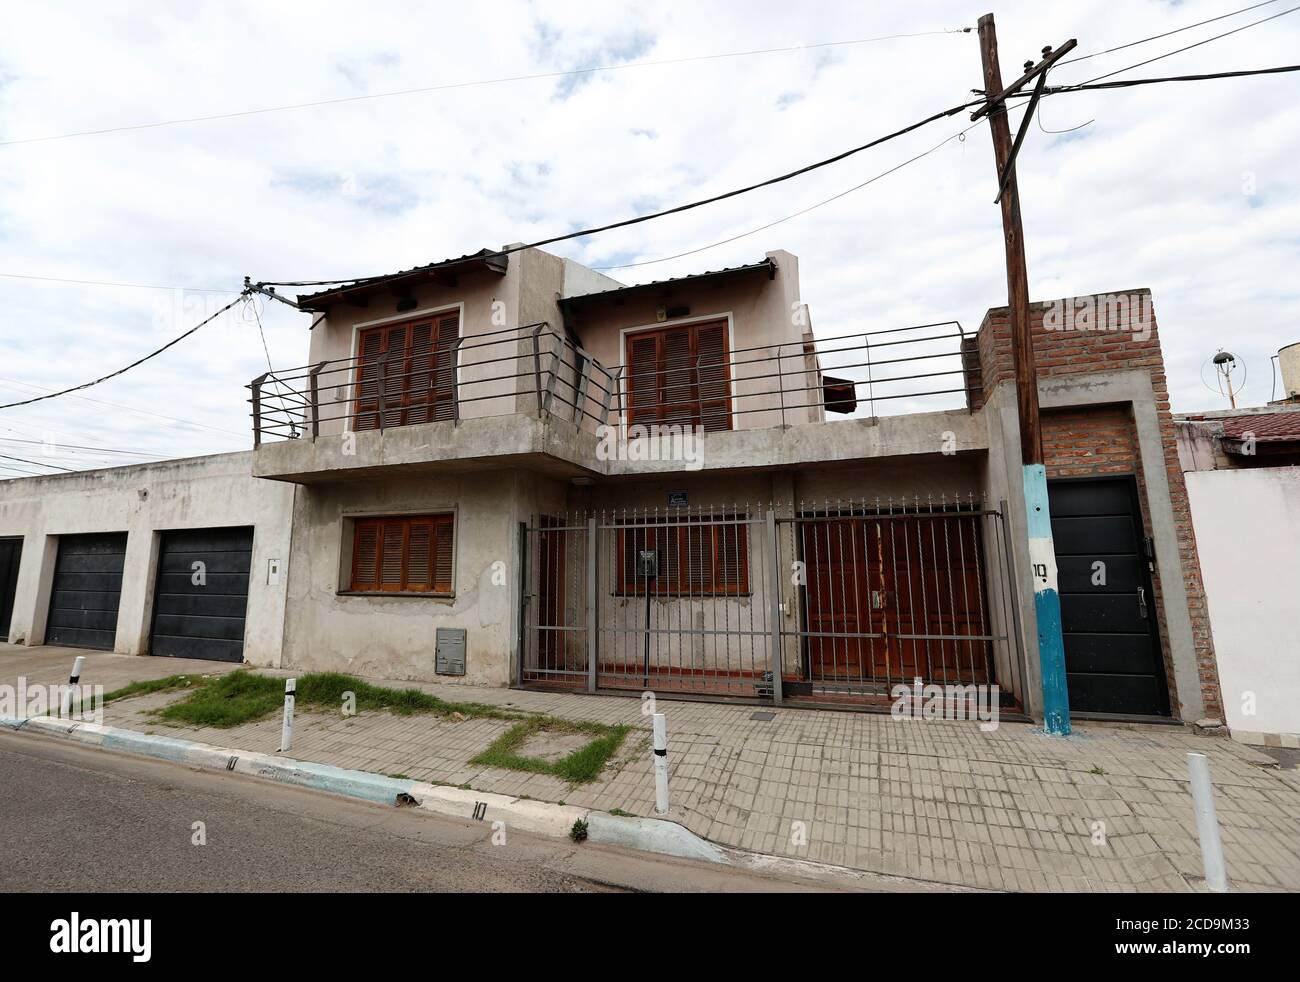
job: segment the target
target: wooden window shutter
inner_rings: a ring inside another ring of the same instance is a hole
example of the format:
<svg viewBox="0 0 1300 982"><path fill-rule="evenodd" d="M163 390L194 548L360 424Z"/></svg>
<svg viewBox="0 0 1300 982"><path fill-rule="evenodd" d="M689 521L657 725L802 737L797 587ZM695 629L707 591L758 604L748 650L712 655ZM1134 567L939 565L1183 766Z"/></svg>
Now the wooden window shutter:
<svg viewBox="0 0 1300 982"><path fill-rule="evenodd" d="M696 363L698 367L698 389L699 411L698 422L707 432L731 429L729 369L727 353L726 323L699 326L696 337Z"/></svg>
<svg viewBox="0 0 1300 982"><path fill-rule="evenodd" d="M435 368L433 382L433 419L448 420L455 418L456 374L458 355L456 343L459 337L459 314L451 314L438 319L435 354Z"/></svg>
<svg viewBox="0 0 1300 982"><path fill-rule="evenodd" d="M454 520L452 515L438 516L434 521L433 528L435 540L433 570L433 590L439 593L451 593L453 580L454 542Z"/></svg>
<svg viewBox="0 0 1300 982"><path fill-rule="evenodd" d="M410 333L410 369L406 379L408 392L405 400L407 408L405 423L422 423L430 420L430 405L433 399L432 388L434 365L434 326L432 322L421 322L412 325Z"/></svg>
<svg viewBox="0 0 1300 982"><path fill-rule="evenodd" d="M355 529L352 563L351 589L355 591L368 590L375 590L379 588L378 566L378 550L380 523L375 521L357 521Z"/></svg>
<svg viewBox="0 0 1300 982"><path fill-rule="evenodd" d="M359 353L360 361L356 386L356 399L354 429L358 431L378 428L379 388L380 359L383 352L384 335L377 331L361 332L359 340Z"/></svg>
<svg viewBox="0 0 1300 982"><path fill-rule="evenodd" d="M412 519L409 523L409 528L405 561L405 572L404 589L408 591L427 591L432 588L433 578L433 534L434 520Z"/></svg>
<svg viewBox="0 0 1300 982"><path fill-rule="evenodd" d="M405 523L400 521L385 521L382 525L380 552L380 590L396 592L402 590L403 568L403 557L406 528Z"/></svg>
<svg viewBox="0 0 1300 982"><path fill-rule="evenodd" d="M701 426L707 431L731 429L730 363L726 321L651 330L630 335L627 344L629 423Z"/></svg>
<svg viewBox="0 0 1300 982"><path fill-rule="evenodd" d="M658 369L658 335L639 335L630 342L629 394L630 398L630 423L658 423L660 412Z"/></svg>

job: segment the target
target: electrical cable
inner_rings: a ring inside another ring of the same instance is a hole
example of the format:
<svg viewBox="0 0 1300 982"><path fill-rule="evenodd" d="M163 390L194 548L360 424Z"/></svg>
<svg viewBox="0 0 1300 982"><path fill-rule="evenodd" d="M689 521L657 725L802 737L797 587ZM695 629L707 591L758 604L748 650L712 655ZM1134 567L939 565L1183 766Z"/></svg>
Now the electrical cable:
<svg viewBox="0 0 1300 982"><path fill-rule="evenodd" d="M1058 67L1086 60L1164 38L1188 30L1279 2L1279 0L1264 0L1258 3L1172 30L1135 41L1130 42L1100 51L1071 58L1057 63Z"/></svg>
<svg viewBox="0 0 1300 982"><path fill-rule="evenodd" d="M476 254L473 258L497 258L534 248L631 226L691 210L784 182L838 162L897 138L936 121L956 114L973 106L983 105L986 100L980 99L967 102L933 114L869 142L789 172L746 186L649 214L554 236L500 250ZM326 286L338 284L362 285L391 278L391 273L364 277L322 280L261 281L255 286L280 286L295 287ZM418 267L419 271L434 270L459 263L464 259L453 259Z"/></svg>
<svg viewBox="0 0 1300 982"><path fill-rule="evenodd" d="M1300 6L1296 6L1215 36L1205 39L1175 50L1164 53L1135 64L1092 78L1081 84L1090 85L1124 72L1156 62L1238 33L1290 14L1300 10Z"/></svg>
<svg viewBox="0 0 1300 982"><path fill-rule="evenodd" d="M803 215L855 192L933 153L954 140L963 138L966 133L982 125L980 121L948 137L928 149L857 185L791 214L751 230L705 246L662 258L612 266L603 266L592 267L599 271L619 270L652 265L686 257L718 247L766 230Z"/></svg>
<svg viewBox="0 0 1300 982"><path fill-rule="evenodd" d="M88 382L73 386L47 394L16 402L0 404L0 409L8 409L43 401L89 388L111 379L117 377L164 352L173 346L191 335L236 305L247 294L247 290L238 297L183 333L157 349L118 370Z"/></svg>
<svg viewBox="0 0 1300 982"><path fill-rule="evenodd" d="M65 471L71 471L74 469L51 464L3 454L0 454L0 459L14 461L40 467L45 467Z"/></svg>

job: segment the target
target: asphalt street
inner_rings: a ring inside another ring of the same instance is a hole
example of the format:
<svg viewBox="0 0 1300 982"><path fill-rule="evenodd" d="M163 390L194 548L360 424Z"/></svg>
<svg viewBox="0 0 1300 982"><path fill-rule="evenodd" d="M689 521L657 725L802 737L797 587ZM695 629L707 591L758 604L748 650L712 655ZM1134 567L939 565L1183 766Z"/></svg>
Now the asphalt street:
<svg viewBox="0 0 1300 982"><path fill-rule="evenodd" d="M414 809L385 807L227 774L218 774L25 734L0 733L0 890L101 892L380 891L544 892L653 891L898 890L898 884L754 874L713 865L509 832L503 844L482 823L460 822Z"/></svg>

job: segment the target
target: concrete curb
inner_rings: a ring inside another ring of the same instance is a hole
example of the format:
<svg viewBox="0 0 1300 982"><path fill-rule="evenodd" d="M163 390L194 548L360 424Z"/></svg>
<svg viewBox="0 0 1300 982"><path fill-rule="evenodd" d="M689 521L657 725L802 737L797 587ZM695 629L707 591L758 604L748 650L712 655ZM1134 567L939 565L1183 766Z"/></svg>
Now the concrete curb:
<svg viewBox="0 0 1300 982"><path fill-rule="evenodd" d="M589 842L727 865L737 865L728 853L674 822L652 818L624 817L589 809L403 779L266 754L247 752L93 723L46 717L19 719L0 717L0 728L36 733L93 746L156 758L207 770L225 771L381 804L408 805L460 820L504 823L507 828L554 837L567 837L577 821L586 821Z"/></svg>

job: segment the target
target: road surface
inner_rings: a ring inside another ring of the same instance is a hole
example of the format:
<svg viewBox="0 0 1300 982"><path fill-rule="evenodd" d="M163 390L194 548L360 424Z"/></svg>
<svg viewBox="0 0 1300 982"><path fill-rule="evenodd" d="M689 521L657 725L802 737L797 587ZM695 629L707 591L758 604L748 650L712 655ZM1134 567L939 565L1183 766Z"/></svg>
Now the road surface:
<svg viewBox="0 0 1300 982"><path fill-rule="evenodd" d="M510 892L872 890L900 889L899 881L759 875L717 866L507 831L505 844L493 844L491 827L414 810L380 806L227 774L219 774L26 734L2 733L0 747L0 891L295 891L506 891Z"/></svg>

